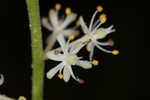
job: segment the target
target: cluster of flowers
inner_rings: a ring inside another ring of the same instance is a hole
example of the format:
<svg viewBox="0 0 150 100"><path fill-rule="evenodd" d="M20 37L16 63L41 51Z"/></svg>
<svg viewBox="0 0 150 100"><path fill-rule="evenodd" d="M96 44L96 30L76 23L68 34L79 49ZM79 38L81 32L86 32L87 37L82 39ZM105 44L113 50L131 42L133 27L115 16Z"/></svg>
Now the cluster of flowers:
<svg viewBox="0 0 150 100"><path fill-rule="evenodd" d="M42 18L42 25L50 31L53 33L48 37L47 42L47 46L45 50L45 54L48 59L56 61L60 61L61 63L47 72L47 77L48 79L52 79L55 74L59 72L58 77L66 82L68 82L71 76L74 80L75 80L80 83L84 82L85 81L75 76L72 70L72 66L76 66L74 65L80 66L85 69L89 69L92 68L92 65L96 66L100 63L96 60L93 60L94 48L96 47L100 50L104 51L104 52L113 54L114 55L118 55L119 51L118 50L114 50L112 51L104 49L103 46L113 46L114 44L115 43L111 40L106 41L108 42L100 42L99 40L104 38L109 34L116 31L113 29L113 25L107 28L99 27L107 21L107 19L106 14L102 13L103 9L103 7L101 6L97 6L97 8L91 19L89 26L87 26L82 16L80 16L78 20L76 22L76 26L71 28L67 28L72 22L76 20L77 14L73 13L70 8L66 8L65 12L66 14L66 18L59 18L59 17L58 13L61 8L61 3L60 5L59 3L55 5L55 9L50 9L49 14L49 19L47 18ZM86 47L86 48L89 53L89 61L86 60L82 60L82 57L78 57L77 54L85 45ZM80 26L81 26L84 36L74 41L72 41L80 32L76 29ZM55 38L57 40L60 45L60 48L55 48L57 49L50 50L55 42ZM99 13L101 13L99 18L98 20L94 22L95 16ZM67 42L65 39L67 36Z"/></svg>

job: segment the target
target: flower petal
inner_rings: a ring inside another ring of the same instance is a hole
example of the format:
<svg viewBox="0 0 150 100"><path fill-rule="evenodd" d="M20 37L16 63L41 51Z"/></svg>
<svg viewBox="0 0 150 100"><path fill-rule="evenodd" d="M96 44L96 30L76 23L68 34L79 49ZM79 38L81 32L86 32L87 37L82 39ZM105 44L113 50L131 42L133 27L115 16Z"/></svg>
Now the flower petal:
<svg viewBox="0 0 150 100"><path fill-rule="evenodd" d="M49 12L49 15L51 23L52 24L54 28L58 28L58 11L53 10L52 8Z"/></svg>
<svg viewBox="0 0 150 100"><path fill-rule="evenodd" d="M74 80L78 81L78 80L75 76L72 70L71 65L68 65L67 63L66 68L67 66L71 75Z"/></svg>
<svg viewBox="0 0 150 100"><path fill-rule="evenodd" d="M52 27L48 21L44 18L42 18L42 25L50 31L52 31L53 28Z"/></svg>
<svg viewBox="0 0 150 100"><path fill-rule="evenodd" d="M70 78L70 72L67 66L65 66L63 72L63 78L65 82L68 82Z"/></svg>
<svg viewBox="0 0 150 100"><path fill-rule="evenodd" d="M85 43L81 43L83 42L76 44L75 43L75 47L73 46L71 47L75 49L73 50L72 48L71 51L72 49L71 53L76 54L87 44Z"/></svg>
<svg viewBox="0 0 150 100"><path fill-rule="evenodd" d="M109 34L116 31L115 30L114 28L113 30L114 25L111 25L110 27L103 29L105 30L107 34Z"/></svg>
<svg viewBox="0 0 150 100"><path fill-rule="evenodd" d="M53 77L60 69L64 67L64 63L63 62L61 63L55 67L51 69L51 70L47 72L47 78L49 79L53 78Z"/></svg>
<svg viewBox="0 0 150 100"><path fill-rule="evenodd" d="M64 29L65 28L72 22L76 19L77 15L73 13L70 14L69 13L62 24L61 23L60 29Z"/></svg>
<svg viewBox="0 0 150 100"><path fill-rule="evenodd" d="M0 87L4 82L4 77L1 73L0 78Z"/></svg>
<svg viewBox="0 0 150 100"><path fill-rule="evenodd" d="M95 45L93 45L93 47L91 49L89 57L89 58L91 62L93 57Z"/></svg>
<svg viewBox="0 0 150 100"><path fill-rule="evenodd" d="M77 32L79 32L74 29L67 29L62 32L62 33L65 37L69 37L68 36L73 34L77 34Z"/></svg>
<svg viewBox="0 0 150 100"><path fill-rule="evenodd" d="M78 66L80 66L85 69L89 69L93 67L92 66L91 62L87 61L83 61L79 60L77 63Z"/></svg>
<svg viewBox="0 0 150 100"><path fill-rule="evenodd" d="M61 47L61 48L65 54L65 46L66 42L63 35L61 34L60 33L57 37L57 39Z"/></svg>
<svg viewBox="0 0 150 100"><path fill-rule="evenodd" d="M87 51L90 52L92 49L94 45L91 41L90 44L89 42L86 46Z"/></svg>
<svg viewBox="0 0 150 100"><path fill-rule="evenodd" d="M46 56L47 54L47 58L48 58L55 61L63 61L65 57L64 56L63 54L55 54L54 51L55 50L47 52Z"/></svg>
<svg viewBox="0 0 150 100"><path fill-rule="evenodd" d="M88 28L85 23L82 16L80 18L80 22L83 32L89 34L89 32Z"/></svg>

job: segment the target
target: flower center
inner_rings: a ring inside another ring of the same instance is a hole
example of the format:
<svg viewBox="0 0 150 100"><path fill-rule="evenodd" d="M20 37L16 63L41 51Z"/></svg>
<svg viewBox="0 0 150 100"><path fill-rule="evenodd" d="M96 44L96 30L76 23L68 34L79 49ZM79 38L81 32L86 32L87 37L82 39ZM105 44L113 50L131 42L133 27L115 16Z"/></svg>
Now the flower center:
<svg viewBox="0 0 150 100"><path fill-rule="evenodd" d="M94 37L97 39L101 39L105 38L107 34L105 30L102 28L98 28L100 29L96 30L95 34L94 32Z"/></svg>
<svg viewBox="0 0 150 100"><path fill-rule="evenodd" d="M74 54L68 54L66 58L66 62L71 65L75 65L77 63L78 57Z"/></svg>

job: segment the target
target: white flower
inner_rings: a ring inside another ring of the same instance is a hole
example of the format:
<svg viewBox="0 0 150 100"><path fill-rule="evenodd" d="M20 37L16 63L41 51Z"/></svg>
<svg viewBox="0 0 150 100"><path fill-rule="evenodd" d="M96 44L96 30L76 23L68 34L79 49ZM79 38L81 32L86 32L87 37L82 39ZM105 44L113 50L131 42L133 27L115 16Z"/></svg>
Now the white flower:
<svg viewBox="0 0 150 100"><path fill-rule="evenodd" d="M42 18L42 25L50 31L54 32L51 34L55 34L57 36L58 34L62 34L66 37L67 37L72 34L76 34L76 35L80 32L76 31L76 29L78 27L67 28L67 26L69 26L74 20L75 22L75 20L77 16L75 13L72 13L70 8L66 8L66 18L64 18L64 16L61 18L60 19L58 14L59 12L59 8L60 10L61 6L60 4L56 4L55 8L57 9L50 9L49 14L49 20L46 18ZM48 41L52 39L48 38L47 42L50 42ZM51 37L53 38L52 35Z"/></svg>
<svg viewBox="0 0 150 100"><path fill-rule="evenodd" d="M4 82L4 77L1 73L0 78L0 87Z"/></svg>
<svg viewBox="0 0 150 100"><path fill-rule="evenodd" d="M82 43L75 46L69 47L69 40L66 44L65 41L62 34L59 35L58 35L57 39L61 47L63 54L56 50L52 51L50 51L47 53L47 57L52 60L56 61L60 61L61 63L55 67L50 70L47 74L47 78L49 79L53 78L53 77L59 70L59 74L58 76L59 78L63 78L65 82L68 82L70 78L71 75L76 81L79 81L79 78L76 78L73 72L71 67L75 65L81 66L82 68L87 69L91 68L92 66L91 62L79 60L82 58L80 57L78 57L77 54L82 47L85 46L85 43ZM63 69L63 73L62 75L62 71Z"/></svg>
<svg viewBox="0 0 150 100"><path fill-rule="evenodd" d="M99 28L102 24L106 22L106 18L107 19L105 14L102 14L98 20L94 23L94 26L93 24L95 17L98 12L100 12L99 9L97 9L93 15L90 23L89 27L86 25L84 21L82 15L80 18L80 22L83 32L87 35L86 40L90 41L89 42L87 46L87 49L90 53L90 60L92 60L94 49L95 46L99 49L105 52L110 53L111 53L115 54L117 53L115 49L115 52L115 53L114 52L114 51L110 51L103 48L102 46L110 46L114 43L112 41L106 42L100 42L97 40L105 38L107 35L113 32L115 32L115 29L111 29L113 28L113 25L109 26L111 27L105 28ZM97 7L99 8L101 7Z"/></svg>

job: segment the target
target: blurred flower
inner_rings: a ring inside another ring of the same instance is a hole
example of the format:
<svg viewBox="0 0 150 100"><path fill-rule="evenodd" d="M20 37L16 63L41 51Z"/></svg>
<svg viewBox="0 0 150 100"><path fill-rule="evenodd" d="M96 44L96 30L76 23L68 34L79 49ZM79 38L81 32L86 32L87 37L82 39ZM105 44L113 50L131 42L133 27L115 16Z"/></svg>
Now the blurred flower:
<svg viewBox="0 0 150 100"><path fill-rule="evenodd" d="M0 78L0 87L4 82L4 77L1 73Z"/></svg>
<svg viewBox="0 0 150 100"><path fill-rule="evenodd" d="M94 21L95 17L98 12L102 12L103 8L100 6L98 6L97 9L93 15L91 20L90 23L89 27L86 25L84 21L82 15L80 18L80 22L83 32L87 35L86 38L87 42L88 40L87 49L90 53L90 60L92 60L94 50L95 46L99 49L105 52L114 54L114 53L113 51L110 51L103 48L102 46L113 46L114 44L115 43L111 40L110 42L110 40L107 42L100 42L97 40L105 38L107 35L113 32L115 32L115 29L113 29L113 25L109 26L111 27L105 28L99 28L102 24L106 22L107 19L105 14L101 14L98 20L94 23ZM117 54L116 52L115 53L115 54ZM116 51L118 50L114 50Z"/></svg>
<svg viewBox="0 0 150 100"><path fill-rule="evenodd" d="M56 36L60 34L63 34L63 36L68 37L68 36L74 34L76 35L80 32L75 29L78 27L67 28L74 20L75 22L75 20L77 16L75 13L72 13L70 8L66 8L65 14L66 12L66 18L64 18L64 16L61 18L59 18L59 10L61 9L61 5L60 4L56 4L55 7L55 9L50 9L49 14L49 19L47 18L42 18L42 25L50 31L52 31L52 34L55 34ZM50 39L51 41L50 35L47 41L48 43Z"/></svg>
<svg viewBox="0 0 150 100"><path fill-rule="evenodd" d="M81 57L78 57L77 54L80 50L80 49L86 45L86 43L79 43L71 47L69 47L69 43L70 39L66 44L65 41L62 34L61 34L59 35L58 35L57 39L61 47L63 54L58 51L59 50L50 51L47 53L47 57L52 60L57 61L61 61L61 63L55 67L50 70L47 74L47 78L49 79L53 78L53 77L59 70L59 75L57 76L61 79L63 78L65 82L68 82L70 78L71 75L76 81L78 81L80 83L84 83L78 78L76 78L72 70L71 66L77 65L83 67L81 68L88 69L92 67L92 66L91 62L87 61L83 61L79 59L81 59ZM63 73L62 75L62 71L63 69Z"/></svg>

